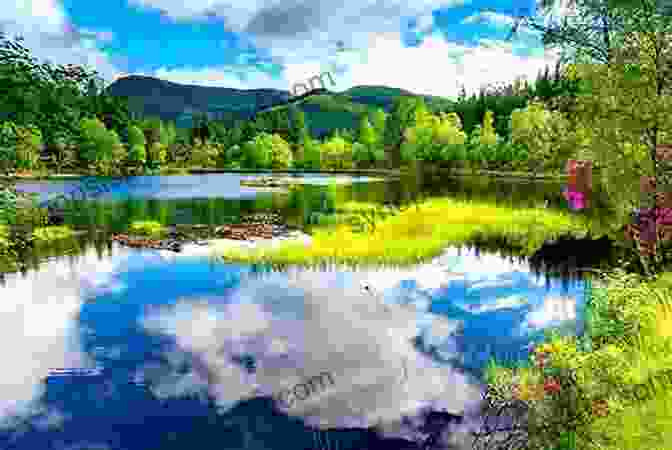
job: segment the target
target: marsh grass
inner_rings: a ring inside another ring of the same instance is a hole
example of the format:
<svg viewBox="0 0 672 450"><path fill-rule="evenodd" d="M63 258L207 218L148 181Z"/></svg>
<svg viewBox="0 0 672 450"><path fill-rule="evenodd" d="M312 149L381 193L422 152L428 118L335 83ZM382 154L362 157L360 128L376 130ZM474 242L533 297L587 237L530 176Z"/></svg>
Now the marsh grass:
<svg viewBox="0 0 672 450"><path fill-rule="evenodd" d="M426 262L440 255L445 247L463 245L481 236L501 237L524 256L531 256L546 240L569 234L579 234L588 230L589 226L585 219L556 211L541 211L532 208L523 209L442 198L429 200L403 211L380 218L375 228L364 233L356 232L342 221L334 220L335 225L313 229L312 244L288 241L273 249L214 248L215 253L223 260L234 262L266 262L283 265L309 266L326 262L340 263L347 265L358 263L365 266L404 266ZM349 211L376 207L371 204L358 204L350 203L341 208Z"/></svg>
<svg viewBox="0 0 672 450"><path fill-rule="evenodd" d="M66 226L49 226L47 227L39 227L34 230L32 234L34 240L38 242L46 242L67 239L74 237L74 231L70 227Z"/></svg>
<svg viewBox="0 0 672 450"><path fill-rule="evenodd" d="M129 233L136 234L151 237L161 237L165 230L161 223L154 221L134 221L129 227Z"/></svg>

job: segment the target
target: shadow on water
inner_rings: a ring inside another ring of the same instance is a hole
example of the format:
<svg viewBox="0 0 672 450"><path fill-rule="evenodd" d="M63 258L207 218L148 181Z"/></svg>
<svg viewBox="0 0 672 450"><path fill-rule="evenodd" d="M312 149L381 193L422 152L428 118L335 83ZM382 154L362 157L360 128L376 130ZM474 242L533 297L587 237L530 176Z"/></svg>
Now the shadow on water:
<svg viewBox="0 0 672 450"><path fill-rule="evenodd" d="M170 193L176 188L168 183L161 200L142 195L162 189L139 188L138 196L72 204L63 220L82 232L70 241L38 248L28 256L22 275L6 274L2 288L4 302L16 301L16 316L1 319L4 341L16 346L15 366L2 369L10 386L25 387L0 391L0 418L12 419L0 429L0 448L23 450L31 448L137 450L174 450L187 448L250 449L407 449L470 448L465 444L448 447L442 433L461 418L432 402L379 428L342 417L326 429L303 420L302 414L289 415L277 409L268 391L238 394L256 368L282 364L283 359L264 353L269 339L282 336L307 348L288 351L293 358L305 354L318 359L322 351L337 359L342 345L381 342L381 353L394 350L386 329L375 326L388 312L366 310L355 298L357 273L323 266L324 275L306 276L297 285L289 274L265 265L211 265L198 259L165 260L154 251L123 249L109 241L110 233L122 231L133 220L156 220L166 225L177 223L219 225L249 212L279 211L288 222L302 227L313 212L327 212L347 200L405 203L416 197L443 195L515 205L536 206L551 198L549 207L563 208L560 185L448 180L443 186L415 186L410 181L364 184L340 187L310 186L287 193L264 193L252 198L217 198L220 187L197 177L180 177L173 183L190 192L193 199ZM558 242L544 246L530 260L517 256L501 242L478 242L457 250L442 262L451 272L465 272L469 276L435 285L439 273L429 267L424 277L400 269L376 276L374 271L361 275L374 284L383 304L394 309L388 321L405 351L412 351L420 374L464 373L477 378L486 357L503 352L526 358L522 347L538 337L551 299L574 297L576 316L580 316L583 268L611 264L611 247L603 240L589 244ZM48 375L55 367L101 367L101 372L92 376ZM324 309L297 299L291 285L328 298ZM83 276L70 288L55 274L66 268ZM14 397L26 408L17 416L7 413ZM584 259L586 245L594 245L594 259ZM338 411L349 407L335 396L333 408ZM228 365L220 366L215 355L229 355ZM336 384L350 383L350 376L336 375ZM364 353L355 360L374 360L377 355ZM569 321L569 328L580 334L580 323ZM423 389L433 384L416 374ZM36 297L40 291L59 307ZM588 211L608 218L608 211ZM408 323L416 323L417 331L408 331ZM529 297L529 303L518 304L521 296ZM319 415L328 416L329 408L322 407ZM240 338L248 334L256 336L248 342ZM542 283L533 279L537 274L547 279ZM69 336L70 326L78 339Z"/></svg>

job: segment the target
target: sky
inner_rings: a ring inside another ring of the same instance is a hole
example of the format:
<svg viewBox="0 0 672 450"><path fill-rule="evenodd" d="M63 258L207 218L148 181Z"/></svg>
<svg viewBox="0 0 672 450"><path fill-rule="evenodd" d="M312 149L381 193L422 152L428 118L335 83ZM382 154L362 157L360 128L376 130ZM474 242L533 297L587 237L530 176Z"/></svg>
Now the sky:
<svg viewBox="0 0 672 450"><path fill-rule="evenodd" d="M339 0L220 0L3 0L0 10L0 29L9 36L20 35L36 58L59 64L79 64L95 69L108 82L130 74L145 75L179 83L246 89L272 88L290 91L294 85L326 71L332 72L335 85L327 82L327 89L341 91L357 85L381 85L409 90L418 94L455 98L463 84L469 94L490 83L508 83L521 76L533 81L546 64L553 66L559 57L558 49L543 49L540 35L525 27L510 41L506 40L514 16L536 15L536 0ZM556 17L565 13L558 6Z"/></svg>

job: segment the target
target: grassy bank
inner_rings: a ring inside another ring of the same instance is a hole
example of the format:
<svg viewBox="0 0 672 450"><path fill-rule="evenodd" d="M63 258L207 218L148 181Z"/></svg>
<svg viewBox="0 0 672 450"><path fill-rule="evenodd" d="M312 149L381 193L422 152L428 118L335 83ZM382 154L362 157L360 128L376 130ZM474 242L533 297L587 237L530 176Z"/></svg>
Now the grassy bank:
<svg viewBox="0 0 672 450"><path fill-rule="evenodd" d="M312 244L288 242L275 249L254 250L232 249L214 246L215 255L226 261L237 262L268 262L279 265L308 265L326 263L368 265L408 265L428 261L440 254L445 247L462 245L476 238L499 237L526 256L533 254L545 241L566 234L582 234L588 232L589 228L585 220L561 212L532 209L508 208L470 202L464 202L446 198L431 200L397 214L382 219L371 232L359 233L343 223L314 230ZM354 211L371 205L349 204L344 209Z"/></svg>
<svg viewBox="0 0 672 450"><path fill-rule="evenodd" d="M669 384L672 367L672 274L664 274L657 279L649 280L617 270L605 277L600 287L593 289L591 312L586 318L591 343L589 349L584 348L576 337L549 336L548 342L537 347L529 363L516 368L508 368L491 361L486 379L499 400L523 400L536 414L534 423L528 423L532 448L617 450L642 448L663 450L672 448L672 391ZM577 384L568 383L570 373L574 373ZM575 440L573 445L567 445L567 438ZM572 424L566 417L576 416Z"/></svg>

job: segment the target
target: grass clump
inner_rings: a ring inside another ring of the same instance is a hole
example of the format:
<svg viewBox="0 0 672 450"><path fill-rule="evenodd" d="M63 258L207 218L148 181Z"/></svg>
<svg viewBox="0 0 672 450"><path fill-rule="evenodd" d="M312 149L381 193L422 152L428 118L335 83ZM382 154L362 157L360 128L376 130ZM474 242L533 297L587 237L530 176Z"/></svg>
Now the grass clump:
<svg viewBox="0 0 672 450"><path fill-rule="evenodd" d="M502 237L525 256L533 254L546 240L565 234L585 232L589 228L585 220L562 212L507 207L442 198L429 200L412 208L381 218L365 233L361 233L342 223L324 228L315 228L311 245L295 242L286 242L276 248L254 249L250 250L238 248L214 249L225 261L244 262L268 262L281 265L311 265L325 263L400 266L410 265L428 261L439 255L445 247L463 245L479 237ZM347 210L354 212L358 210L375 209L373 204L356 205L351 203L347 205Z"/></svg>
<svg viewBox="0 0 672 450"><path fill-rule="evenodd" d="M130 233L139 235L143 236L154 237L160 237L166 229L159 222L153 221L136 221L130 224L129 231Z"/></svg>
<svg viewBox="0 0 672 450"><path fill-rule="evenodd" d="M70 227L66 226L48 226L46 227L39 227L34 230L32 234L34 240L38 242L47 242L59 240L68 239L74 236L74 231Z"/></svg>
<svg viewBox="0 0 672 450"><path fill-rule="evenodd" d="M10 235L8 226L4 225L0 225L0 256L8 255L11 246L10 241Z"/></svg>

